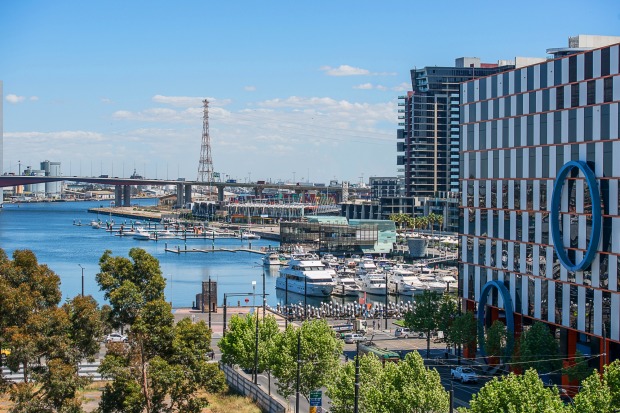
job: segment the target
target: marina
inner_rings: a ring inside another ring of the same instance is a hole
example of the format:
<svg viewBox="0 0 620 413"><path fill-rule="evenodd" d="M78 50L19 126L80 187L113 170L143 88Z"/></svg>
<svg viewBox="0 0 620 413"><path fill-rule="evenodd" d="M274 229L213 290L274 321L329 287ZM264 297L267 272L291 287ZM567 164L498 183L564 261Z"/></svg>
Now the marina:
<svg viewBox="0 0 620 413"><path fill-rule="evenodd" d="M448 290L449 281L455 281L448 271L441 272L428 267L437 265L430 259L424 264L409 266L385 259L357 256L344 258L328 254L321 256L308 256L312 268L320 269L315 273L325 275L325 284L315 293L304 295L303 271L290 271L292 255L287 251L281 251L279 242L262 237L251 239L239 236L242 231L216 227L188 226L150 221L136 214L130 219L91 212L93 202L35 203L24 205L7 204L0 215L0 244L10 256L15 249L32 249L39 261L46 264L61 277L63 300L79 293L81 273L80 264L85 268L85 291L102 304L104 299L95 282L99 259L107 248L116 256L127 257L130 248L140 247L159 260L162 272L167 281L166 298L177 308L194 306L202 282L210 278L218 283L218 303L222 304L224 293L251 292L252 281L256 281L258 292L265 293L266 304L272 308L285 303L306 303L317 308L323 304L336 304L359 303L361 299L372 305L407 303L413 300L415 295L431 288L431 282L439 290ZM419 287L409 292L395 285L398 271L411 271L418 279ZM364 288L363 278L372 274L378 285ZM145 210L157 200L145 199L140 201ZM284 274L290 275L288 292ZM386 278L389 293L386 297ZM443 282L438 277L447 278Z"/></svg>

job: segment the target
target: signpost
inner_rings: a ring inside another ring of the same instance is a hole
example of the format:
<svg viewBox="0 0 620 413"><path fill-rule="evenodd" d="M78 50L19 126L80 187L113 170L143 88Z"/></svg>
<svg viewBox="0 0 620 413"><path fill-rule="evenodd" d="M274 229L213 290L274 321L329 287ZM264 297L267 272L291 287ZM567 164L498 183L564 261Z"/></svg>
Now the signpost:
<svg viewBox="0 0 620 413"><path fill-rule="evenodd" d="M317 391L312 391L310 392L309 401L309 413L318 413L322 412L322 391L320 390L315 390Z"/></svg>

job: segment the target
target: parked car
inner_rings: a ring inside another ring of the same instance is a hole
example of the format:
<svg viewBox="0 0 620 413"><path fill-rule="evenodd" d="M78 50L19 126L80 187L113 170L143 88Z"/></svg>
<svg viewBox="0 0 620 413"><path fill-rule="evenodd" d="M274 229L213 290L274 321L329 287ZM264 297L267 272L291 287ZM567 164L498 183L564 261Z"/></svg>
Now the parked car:
<svg viewBox="0 0 620 413"><path fill-rule="evenodd" d="M105 341L106 343L115 342L127 342L128 340L127 336L119 333L111 333L106 336Z"/></svg>
<svg viewBox="0 0 620 413"><path fill-rule="evenodd" d="M473 382L478 382L478 376L471 368L467 367L459 367L451 370L451 376L453 379L461 381L462 383Z"/></svg>
<svg viewBox="0 0 620 413"><path fill-rule="evenodd" d="M396 328L394 335L398 338L408 338L414 336L409 328L404 328L398 327L400 328Z"/></svg>
<svg viewBox="0 0 620 413"><path fill-rule="evenodd" d="M348 344L352 344L358 341L366 341L366 337L364 335L356 333L348 333L344 335L344 342Z"/></svg>

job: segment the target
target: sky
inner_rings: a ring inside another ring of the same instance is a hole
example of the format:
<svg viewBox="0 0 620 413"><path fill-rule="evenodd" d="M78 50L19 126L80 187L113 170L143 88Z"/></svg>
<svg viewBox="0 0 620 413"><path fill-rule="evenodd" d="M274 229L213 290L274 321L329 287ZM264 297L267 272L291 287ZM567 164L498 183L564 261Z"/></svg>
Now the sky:
<svg viewBox="0 0 620 413"><path fill-rule="evenodd" d="M3 83L4 145L4 173L23 171L27 165L37 170L42 160L61 161L63 175L128 177L134 172L152 179L197 179L203 131L203 99L209 99L209 132L214 170L224 179L243 181L323 182L336 181L367 182L370 176L397 176L396 131L398 127L398 97L411 90L410 69L425 66L452 66L456 57L475 56L488 63L517 56L545 57L547 48L567 46L568 37L580 34L620 35L620 5L617 0L419 1L316 0L312 1L107 0L95 1L0 0L0 79Z"/></svg>

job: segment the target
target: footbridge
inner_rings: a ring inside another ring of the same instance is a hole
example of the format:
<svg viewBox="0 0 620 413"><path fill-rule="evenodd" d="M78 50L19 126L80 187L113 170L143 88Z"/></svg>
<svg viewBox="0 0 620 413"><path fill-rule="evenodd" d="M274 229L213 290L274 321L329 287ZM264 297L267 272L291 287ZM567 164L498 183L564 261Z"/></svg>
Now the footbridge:
<svg viewBox="0 0 620 413"><path fill-rule="evenodd" d="M266 182L255 183L208 182L178 180L138 179L113 177L49 176L0 175L0 187L8 187L49 182L67 181L115 186L115 206L131 206L131 186L176 186L177 199L176 205L180 207L191 201L192 187L216 188L219 202L224 202L224 188L232 187L253 189L255 194L259 197L264 189L286 189L298 193L306 193L310 191L316 191L336 194L338 201L346 201L350 195L361 191L366 193L368 188L351 188L346 185L317 187L313 185L272 183Z"/></svg>

